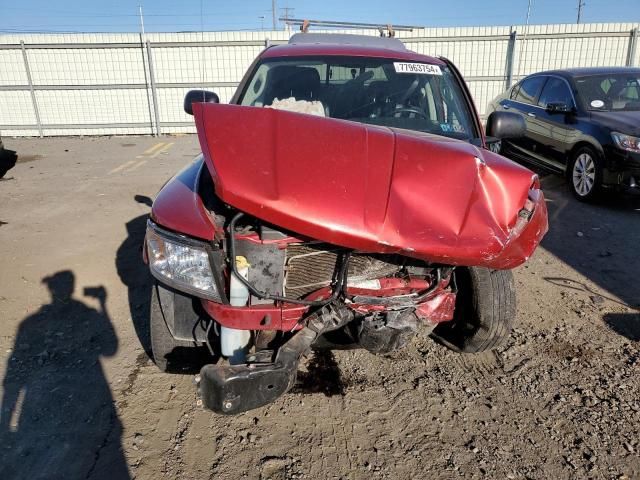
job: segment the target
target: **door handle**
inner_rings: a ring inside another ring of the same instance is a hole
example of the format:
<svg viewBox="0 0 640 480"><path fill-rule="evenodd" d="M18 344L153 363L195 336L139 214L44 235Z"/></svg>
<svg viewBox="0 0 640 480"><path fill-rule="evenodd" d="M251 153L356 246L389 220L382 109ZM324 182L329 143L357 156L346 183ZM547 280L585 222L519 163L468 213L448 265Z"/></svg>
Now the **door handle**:
<svg viewBox="0 0 640 480"><path fill-rule="evenodd" d="M534 113L530 112L529 113L528 111L527 116L534 118L536 118L536 115Z"/></svg>
<svg viewBox="0 0 640 480"><path fill-rule="evenodd" d="M507 104L503 104L505 105L502 105L503 109L507 110L508 109L511 107Z"/></svg>

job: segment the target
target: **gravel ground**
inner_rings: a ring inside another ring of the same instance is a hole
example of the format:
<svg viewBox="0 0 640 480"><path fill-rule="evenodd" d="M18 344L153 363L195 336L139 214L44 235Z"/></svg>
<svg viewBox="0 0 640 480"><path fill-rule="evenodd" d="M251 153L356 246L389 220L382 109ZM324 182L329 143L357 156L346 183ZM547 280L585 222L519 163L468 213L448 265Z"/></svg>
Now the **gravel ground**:
<svg viewBox="0 0 640 480"><path fill-rule="evenodd" d="M0 374L2 378L2 414L0 424L0 478L185 478L235 479L342 478L640 479L640 285L637 281L640 199L615 195L599 206L576 203L559 177L547 176L542 181L549 203L551 230L532 259L515 272L518 296L518 325L508 344L497 351L474 355L456 355L426 338L418 337L404 350L380 357L361 350L314 354L307 358L297 387L270 406L232 417L218 416L197 406L193 372L178 375L161 374L147 357L148 334L144 321L148 313L149 280L139 255L149 200L170 174L187 164L199 149L194 136L160 138L5 139L6 147L19 152L18 164L0 184Z"/></svg>

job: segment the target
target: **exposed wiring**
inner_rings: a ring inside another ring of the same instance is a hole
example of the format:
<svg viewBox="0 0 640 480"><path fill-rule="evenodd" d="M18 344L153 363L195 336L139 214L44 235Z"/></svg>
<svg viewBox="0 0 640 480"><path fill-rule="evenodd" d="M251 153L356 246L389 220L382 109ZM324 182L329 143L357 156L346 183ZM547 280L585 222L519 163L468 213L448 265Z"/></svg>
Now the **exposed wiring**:
<svg viewBox="0 0 640 480"><path fill-rule="evenodd" d="M333 302L337 299L343 288L347 284L348 266L351 252L347 251L340 255L340 264L332 286L333 291L331 296L327 299L315 301L296 299L272 294L258 290L246 279L240 274L236 266L235 241L235 226L238 220L244 216L244 213L238 212L231 220L228 227L228 258L231 270L240 282L244 284L253 295L262 299L266 299L288 303L312 306L323 306Z"/></svg>
<svg viewBox="0 0 640 480"><path fill-rule="evenodd" d="M213 349L210 343L210 332L211 328L215 325L215 321L211 318L207 327L205 337L205 342L208 349L211 355L215 357L215 354ZM219 336L217 331L214 333ZM215 331L218 328L214 328Z"/></svg>

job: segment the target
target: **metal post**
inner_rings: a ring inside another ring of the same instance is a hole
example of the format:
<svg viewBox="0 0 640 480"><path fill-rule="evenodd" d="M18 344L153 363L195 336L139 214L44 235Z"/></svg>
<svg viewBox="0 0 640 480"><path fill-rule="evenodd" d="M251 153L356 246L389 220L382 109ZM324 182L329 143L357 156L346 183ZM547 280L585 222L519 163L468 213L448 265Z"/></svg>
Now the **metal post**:
<svg viewBox="0 0 640 480"><path fill-rule="evenodd" d="M277 27L276 18L276 14L277 10L276 5L276 0L272 0L272 27L273 31L275 31Z"/></svg>
<svg viewBox="0 0 640 480"><path fill-rule="evenodd" d="M527 40L527 36L529 33L529 24L532 4L532 0L528 0L528 6L527 10L525 28L521 44L522 44L521 51L518 56L518 62L517 75L518 79L522 77L521 71L522 59L526 57L527 46L528 44Z"/></svg>
<svg viewBox="0 0 640 480"><path fill-rule="evenodd" d="M582 11L585 4L584 0L578 0L578 7L577 20L577 24L579 24L581 23Z"/></svg>
<svg viewBox="0 0 640 480"><path fill-rule="evenodd" d="M638 32L638 28L631 29L630 35L626 62L626 66L634 66L636 52L637 44Z"/></svg>
<svg viewBox="0 0 640 480"><path fill-rule="evenodd" d="M155 80L153 62L151 46L149 41L147 40L146 44L148 61L149 65L149 75L152 93L154 112L156 127L156 135L159 136L161 135L161 130L159 117L159 113Z"/></svg>
<svg viewBox="0 0 640 480"><path fill-rule="evenodd" d="M505 76L505 89L507 89L511 86L513 79L513 70L515 51L517 32L514 30L510 32L509 37L506 57Z"/></svg>
<svg viewBox="0 0 640 480"><path fill-rule="evenodd" d="M145 33L143 15L143 8L140 4L139 7L139 15L141 30L141 34L144 36Z"/></svg>
<svg viewBox="0 0 640 480"><path fill-rule="evenodd" d="M147 63L145 56L145 46L144 37L142 33L140 35L140 50L143 69L145 85L145 92L147 99L147 103L149 119L149 125L150 131L153 136L154 133L154 124L152 108L152 101L150 89L150 83L147 72L148 72Z"/></svg>
<svg viewBox="0 0 640 480"><path fill-rule="evenodd" d="M28 82L32 100L33 107L39 133L40 138L43 138L43 131L40 118L39 111L35 94L27 55L25 46L24 41L20 41L21 48L23 56L24 64Z"/></svg>

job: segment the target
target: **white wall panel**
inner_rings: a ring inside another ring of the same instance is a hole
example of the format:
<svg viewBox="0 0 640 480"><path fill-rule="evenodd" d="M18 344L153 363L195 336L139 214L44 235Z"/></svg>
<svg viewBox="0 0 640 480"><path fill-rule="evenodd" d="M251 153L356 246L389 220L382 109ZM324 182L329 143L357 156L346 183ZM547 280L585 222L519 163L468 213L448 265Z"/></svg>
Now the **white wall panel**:
<svg viewBox="0 0 640 480"><path fill-rule="evenodd" d="M10 125L34 125L36 122L32 101L29 91L0 91L0 123Z"/></svg>
<svg viewBox="0 0 640 480"><path fill-rule="evenodd" d="M32 78L35 85L75 85L118 84L144 84L145 80L141 49L118 49L110 48L108 49L28 49L28 57Z"/></svg>
<svg viewBox="0 0 640 480"><path fill-rule="evenodd" d="M43 125L58 124L98 124L121 123L150 123L149 106L145 90L72 90L54 91L36 91L36 97Z"/></svg>
<svg viewBox="0 0 640 480"><path fill-rule="evenodd" d="M0 127L4 135L38 135L31 97L20 44L24 41L45 135L144 134L155 132L155 116L146 49L139 34L62 34L0 35ZM536 71L581 66L625 65L627 59L631 30L640 27L637 23L601 24L422 28L409 32L398 32L397 36L411 49L423 54L444 56L452 60L465 76L480 113L484 114L488 102L504 89L510 32L515 29L517 36L512 80ZM142 40L151 42L158 112L162 133L185 133L194 131L193 119L182 111L183 97L191 85L224 83L225 86L206 87L216 91L223 102L228 102L247 68L263 48L267 38L274 42L286 42L290 32L255 31L251 32L219 32L149 33ZM339 33L378 35L376 30L352 30ZM193 46L194 42L227 42L227 45ZM640 67L640 38L633 63ZM131 48L115 47L123 43L130 44ZM237 42L253 42L249 46Z"/></svg>
<svg viewBox="0 0 640 480"><path fill-rule="evenodd" d="M0 85L27 85L28 83L27 77L24 65L22 50L16 49L14 50L0 50Z"/></svg>

